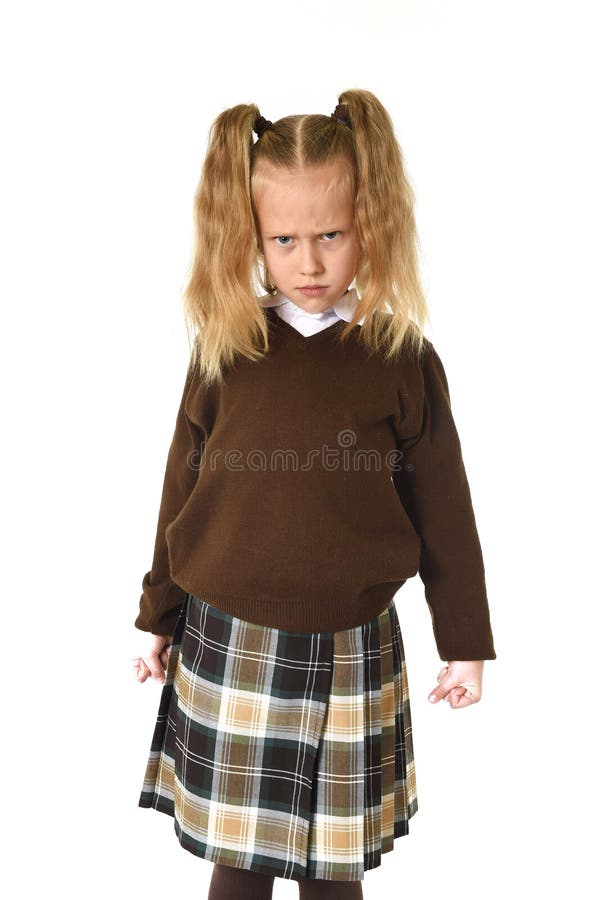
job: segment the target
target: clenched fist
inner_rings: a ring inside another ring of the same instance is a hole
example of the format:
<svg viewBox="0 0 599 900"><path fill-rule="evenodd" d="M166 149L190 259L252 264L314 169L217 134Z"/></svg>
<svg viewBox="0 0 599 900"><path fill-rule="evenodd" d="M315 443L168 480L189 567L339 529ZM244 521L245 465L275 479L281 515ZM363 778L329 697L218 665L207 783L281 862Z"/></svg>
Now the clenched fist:
<svg viewBox="0 0 599 900"><path fill-rule="evenodd" d="M447 700L452 708L463 708L480 701L482 694L482 681L484 660L468 660L466 661L449 661L447 665L441 669L437 676L438 686L429 695L429 702L434 703L441 699Z"/></svg>
<svg viewBox="0 0 599 900"><path fill-rule="evenodd" d="M142 656L133 658L133 668L135 669L138 682L144 682L148 677L152 677L159 683L163 684L165 679L165 672L167 667L170 650L172 643L172 637L168 636L149 634L149 650Z"/></svg>

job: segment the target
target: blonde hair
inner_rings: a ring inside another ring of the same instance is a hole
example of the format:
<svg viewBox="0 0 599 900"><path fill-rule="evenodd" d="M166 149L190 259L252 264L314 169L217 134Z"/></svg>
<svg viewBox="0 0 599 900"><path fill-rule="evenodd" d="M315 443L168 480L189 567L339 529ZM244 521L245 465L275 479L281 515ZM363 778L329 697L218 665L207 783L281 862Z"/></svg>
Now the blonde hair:
<svg viewBox="0 0 599 900"><path fill-rule="evenodd" d="M353 318L338 335L343 342L356 327L369 352L382 352L386 360L403 350L420 355L424 345L423 328L429 316L418 270L418 238L415 224L413 191L405 174L402 155L389 114L377 98L369 91L354 89L339 94L339 102L346 106L350 127L323 114L290 115L271 124L258 140L253 141L253 127L261 112L255 104L239 104L222 112L211 125L208 147L194 201L195 241L190 274L183 298L185 322L192 341L191 366L198 365L205 382L221 381L224 367L233 364L237 353L253 361L268 352L268 321L255 293L256 281L269 293L274 293L259 245L255 197L263 182L260 161L291 172L344 160L348 161L355 204L355 225L358 248L358 261L355 285L360 300Z"/></svg>

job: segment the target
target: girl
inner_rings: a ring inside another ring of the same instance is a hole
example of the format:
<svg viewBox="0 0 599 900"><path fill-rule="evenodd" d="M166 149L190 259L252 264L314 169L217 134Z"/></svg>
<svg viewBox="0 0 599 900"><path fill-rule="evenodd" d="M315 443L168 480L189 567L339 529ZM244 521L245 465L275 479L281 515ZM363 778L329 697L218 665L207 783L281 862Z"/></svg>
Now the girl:
<svg viewBox="0 0 599 900"><path fill-rule="evenodd" d="M390 118L377 98L365 90L343 92L333 115L294 115L271 123L253 104L233 106L215 120L195 202L196 246L191 277L185 293L185 316L195 335L166 469L151 571L145 575L136 627L149 633L147 652L135 660L138 681L153 677L164 685L139 805L170 814L183 848L214 863L208 900L234 896L269 898L275 876L298 880L300 897L360 898L365 871L379 866L418 809L406 661L394 596L408 578L421 574L442 667L430 698L460 709L481 700L484 659L495 659L481 551L443 364L422 329L428 313L418 274L414 202ZM255 278L266 292L256 298Z"/></svg>

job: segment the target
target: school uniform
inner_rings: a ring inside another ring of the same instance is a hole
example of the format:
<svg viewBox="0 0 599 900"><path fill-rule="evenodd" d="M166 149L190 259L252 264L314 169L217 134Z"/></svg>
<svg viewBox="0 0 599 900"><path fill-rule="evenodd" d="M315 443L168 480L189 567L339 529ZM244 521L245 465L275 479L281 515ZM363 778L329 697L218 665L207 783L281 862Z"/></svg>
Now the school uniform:
<svg viewBox="0 0 599 900"><path fill-rule="evenodd" d="M145 574L136 628L174 636L139 804L173 815L175 832L183 848L212 862L286 878L359 881L404 834L418 807L406 658L394 597L409 576L421 575L440 659L495 659L481 550L443 365L429 340L420 361L404 355L390 363L368 353L354 332L345 344L337 340L343 322L351 320L358 297L353 289L322 314L308 314L281 294L261 296L269 327L270 350L260 361L241 360L227 370L223 384L206 386L189 368L168 455L151 571Z"/></svg>

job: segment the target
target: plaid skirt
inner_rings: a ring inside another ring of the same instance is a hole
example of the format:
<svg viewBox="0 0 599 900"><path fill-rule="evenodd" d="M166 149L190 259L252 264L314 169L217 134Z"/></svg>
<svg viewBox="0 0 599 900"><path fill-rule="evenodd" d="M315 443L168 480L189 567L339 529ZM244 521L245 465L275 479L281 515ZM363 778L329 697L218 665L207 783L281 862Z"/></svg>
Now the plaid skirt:
<svg viewBox="0 0 599 900"><path fill-rule="evenodd" d="M394 839L407 834L409 820L418 809L407 674L402 637L394 601L378 616L363 625L338 632L298 633L245 622L188 593L174 632L154 733L138 806L153 808L174 817L174 829L182 848L211 862L290 879L305 878L354 881L364 879L364 871L380 866L382 854L394 849Z"/></svg>

